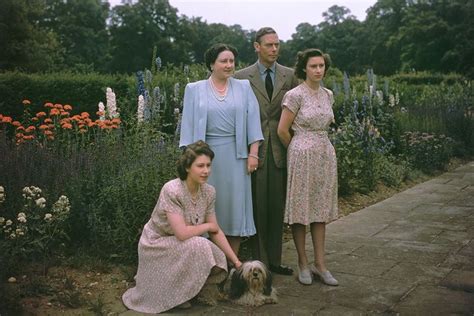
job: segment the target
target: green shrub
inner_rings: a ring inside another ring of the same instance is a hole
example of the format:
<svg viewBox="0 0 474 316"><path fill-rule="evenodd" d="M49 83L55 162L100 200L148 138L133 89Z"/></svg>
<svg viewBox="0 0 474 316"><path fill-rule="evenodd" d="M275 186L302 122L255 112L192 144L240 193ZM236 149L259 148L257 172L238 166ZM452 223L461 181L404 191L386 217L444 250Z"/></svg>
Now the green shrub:
<svg viewBox="0 0 474 316"><path fill-rule="evenodd" d="M404 148L403 152L412 166L426 173L431 173L436 170L445 169L446 166L453 154L454 142L451 138L444 135L440 135L416 132L408 132L404 134L404 140L403 144Z"/></svg>

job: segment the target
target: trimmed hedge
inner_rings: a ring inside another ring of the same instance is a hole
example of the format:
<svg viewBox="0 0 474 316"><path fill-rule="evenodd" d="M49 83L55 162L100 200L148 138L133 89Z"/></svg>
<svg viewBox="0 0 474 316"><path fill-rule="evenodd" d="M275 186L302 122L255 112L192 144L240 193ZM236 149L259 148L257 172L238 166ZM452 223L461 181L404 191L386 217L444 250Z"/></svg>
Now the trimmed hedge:
<svg viewBox="0 0 474 316"><path fill-rule="evenodd" d="M47 102L66 104L72 104L74 113L85 112L96 113L99 101L106 103L106 96L105 92L107 87L111 87L114 91L117 97L117 102L120 106L121 110L127 112L127 107L136 106L136 87L135 78L127 75L104 75L95 73L83 74L67 73L33 74L28 74L17 72L8 72L4 73L0 73L0 113L15 117L21 116L23 112L22 100L27 99L32 102L33 110L37 110Z"/></svg>

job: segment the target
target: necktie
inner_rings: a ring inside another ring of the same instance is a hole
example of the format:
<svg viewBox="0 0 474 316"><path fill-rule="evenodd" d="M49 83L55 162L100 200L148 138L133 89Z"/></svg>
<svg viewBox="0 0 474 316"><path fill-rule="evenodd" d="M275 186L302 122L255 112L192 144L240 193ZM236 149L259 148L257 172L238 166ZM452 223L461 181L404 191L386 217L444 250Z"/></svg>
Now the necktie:
<svg viewBox="0 0 474 316"><path fill-rule="evenodd" d="M269 98L270 100L272 99L273 89L273 84L272 79L270 73L273 71L270 69L266 69L265 87Z"/></svg>

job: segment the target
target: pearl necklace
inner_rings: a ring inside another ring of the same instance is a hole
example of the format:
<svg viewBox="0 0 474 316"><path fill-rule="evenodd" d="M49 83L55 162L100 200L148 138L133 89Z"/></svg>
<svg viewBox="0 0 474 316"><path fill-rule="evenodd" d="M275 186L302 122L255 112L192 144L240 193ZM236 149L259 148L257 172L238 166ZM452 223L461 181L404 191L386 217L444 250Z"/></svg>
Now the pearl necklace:
<svg viewBox="0 0 474 316"><path fill-rule="evenodd" d="M226 81L225 87L222 89L218 89L211 78L209 78L210 83L211 85L211 89L216 99L221 102L224 101L227 95L228 89L228 81Z"/></svg>

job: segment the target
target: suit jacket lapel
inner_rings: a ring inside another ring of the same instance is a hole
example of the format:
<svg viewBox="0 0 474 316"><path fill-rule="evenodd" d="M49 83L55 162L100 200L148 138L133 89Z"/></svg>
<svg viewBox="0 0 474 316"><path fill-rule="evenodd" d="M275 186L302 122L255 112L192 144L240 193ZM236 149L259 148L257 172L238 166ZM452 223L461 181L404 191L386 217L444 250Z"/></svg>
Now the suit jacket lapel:
<svg viewBox="0 0 474 316"><path fill-rule="evenodd" d="M280 90L281 90L286 80L286 75L279 64L276 64L276 71L275 83L274 87L273 96L276 96Z"/></svg>
<svg viewBox="0 0 474 316"><path fill-rule="evenodd" d="M269 101L268 95L267 94L266 89L262 80L260 74L257 64L258 63L255 63L252 68L250 73L249 74L249 80L252 85Z"/></svg>

